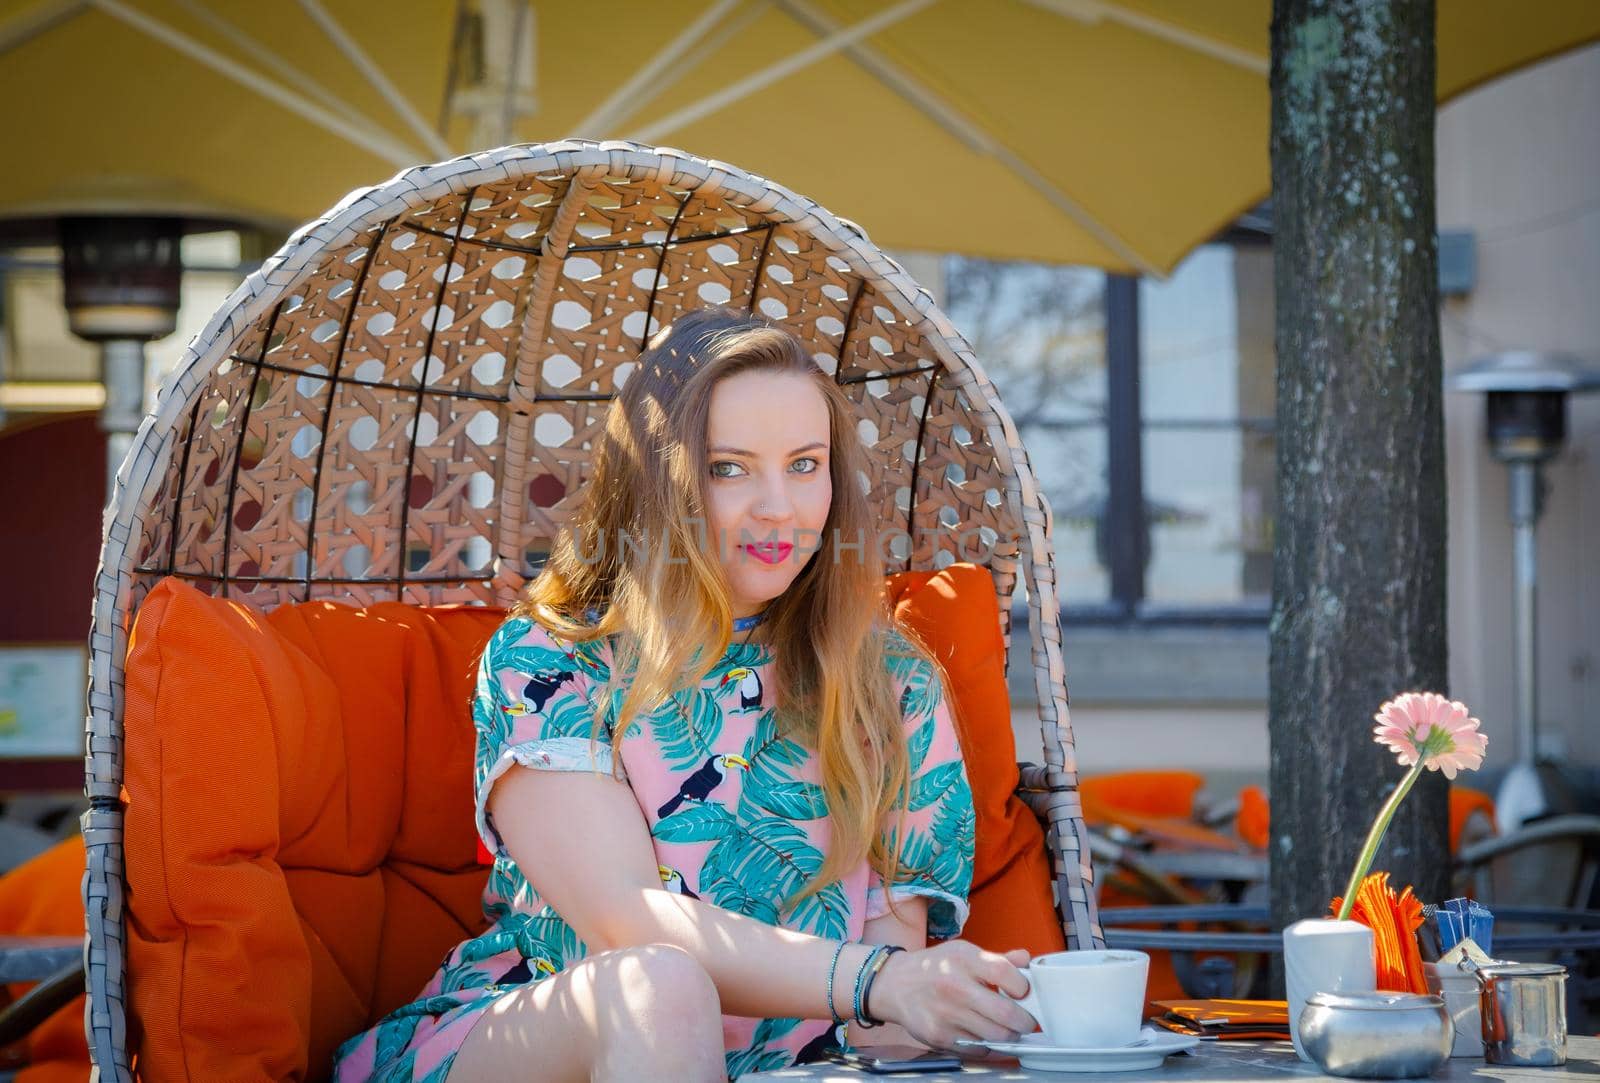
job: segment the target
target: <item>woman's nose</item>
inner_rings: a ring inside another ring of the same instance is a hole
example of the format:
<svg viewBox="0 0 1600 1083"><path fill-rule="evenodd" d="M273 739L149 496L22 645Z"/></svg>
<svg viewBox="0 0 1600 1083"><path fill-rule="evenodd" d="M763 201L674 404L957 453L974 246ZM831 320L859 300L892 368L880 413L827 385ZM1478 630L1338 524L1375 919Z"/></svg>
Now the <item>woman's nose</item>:
<svg viewBox="0 0 1600 1083"><path fill-rule="evenodd" d="M763 521L782 521L792 516L793 504L786 489L782 484L769 485L757 500L754 512L756 518Z"/></svg>

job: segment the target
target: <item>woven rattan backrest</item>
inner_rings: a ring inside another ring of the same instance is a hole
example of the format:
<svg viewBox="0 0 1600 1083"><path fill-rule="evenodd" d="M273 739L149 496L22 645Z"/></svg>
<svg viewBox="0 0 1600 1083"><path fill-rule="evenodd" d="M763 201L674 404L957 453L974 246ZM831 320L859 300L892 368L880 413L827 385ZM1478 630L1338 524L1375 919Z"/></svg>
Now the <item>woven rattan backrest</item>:
<svg viewBox="0 0 1600 1083"><path fill-rule="evenodd" d="M511 603L577 505L608 402L648 337L684 311L714 303L748 307L796 332L855 404L873 467L863 484L889 533L881 540L890 570L935 568L969 559L993 572L1004 625L1019 573L1030 597L1032 654L1045 744L1061 910L1074 946L1099 943L1068 727L1048 514L1010 420L970 350L925 292L853 226L765 179L678 152L629 144L574 142L497 150L406 172L381 187L360 191L296 235L234 294L182 358L121 472L97 581L89 749L90 827L120 833L121 665L132 615L147 589L165 574L262 608L303 600ZM117 925L105 919L91 948L91 978L107 986L120 966ZM98 853L101 910L110 914L120 890L109 845ZM91 1041L111 1041L94 1021L106 998L91 1003Z"/></svg>

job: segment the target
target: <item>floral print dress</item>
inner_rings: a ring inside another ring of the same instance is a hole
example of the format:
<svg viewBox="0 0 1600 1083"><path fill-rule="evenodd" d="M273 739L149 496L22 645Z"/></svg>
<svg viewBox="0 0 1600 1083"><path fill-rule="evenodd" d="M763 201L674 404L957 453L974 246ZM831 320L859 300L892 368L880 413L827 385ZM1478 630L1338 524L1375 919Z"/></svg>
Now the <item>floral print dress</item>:
<svg viewBox="0 0 1600 1083"><path fill-rule="evenodd" d="M734 644L701 681L614 734L608 722L622 697L605 691L610 674L610 642L565 643L528 618L508 619L490 639L481 661L473 713L476 731L475 788L478 832L496 859L482 899L489 930L453 949L418 998L344 1044L335 1057L335 1080L444 1082L457 1051L485 1008L519 986L555 974L585 958L586 948L562 916L541 901L504 847L486 807L494 782L516 765L542 770L617 772L631 788L649 826L664 887L772 924L827 938L860 938L865 921L889 912L882 884L865 863L787 911L782 904L821 868L830 829L815 755L779 733L767 688L773 670L770 650L758 644ZM934 669L893 635L888 662L898 691L909 751L912 783L900 851L905 873L889 890L895 897L922 896L929 900L929 937L956 936L965 921L971 880L975 812L955 735ZM834 1038L829 1020L723 1016L728 1077L786 1066Z"/></svg>

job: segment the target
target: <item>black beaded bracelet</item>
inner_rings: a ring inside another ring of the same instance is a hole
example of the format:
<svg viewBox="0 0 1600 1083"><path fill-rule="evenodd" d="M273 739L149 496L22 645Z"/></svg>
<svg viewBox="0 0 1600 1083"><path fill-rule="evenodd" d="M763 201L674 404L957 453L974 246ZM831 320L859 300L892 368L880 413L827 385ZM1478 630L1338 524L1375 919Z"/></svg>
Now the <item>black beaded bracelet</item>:
<svg viewBox="0 0 1600 1083"><path fill-rule="evenodd" d="M870 993L876 978L886 964L892 954L906 950L902 947L888 944L876 964L866 976L861 995L861 1009L859 1013L859 1022L865 1027L874 1027L883 1025L883 1021L872 1016L869 1006Z"/></svg>
<svg viewBox="0 0 1600 1083"><path fill-rule="evenodd" d="M871 948L868 955L859 968L855 979L852 1003L853 1014L856 1024L863 1028L870 1028L878 1025L866 1015L864 1007L866 988L870 977L888 954L887 945L876 945Z"/></svg>

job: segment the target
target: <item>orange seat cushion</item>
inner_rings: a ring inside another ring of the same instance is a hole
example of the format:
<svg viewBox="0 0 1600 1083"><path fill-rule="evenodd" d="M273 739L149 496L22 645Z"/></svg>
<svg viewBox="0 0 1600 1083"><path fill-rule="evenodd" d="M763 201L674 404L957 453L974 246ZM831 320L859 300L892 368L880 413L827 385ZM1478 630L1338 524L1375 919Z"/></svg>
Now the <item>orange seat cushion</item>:
<svg viewBox="0 0 1600 1083"><path fill-rule="evenodd" d="M927 647L944 669L951 707L971 785L977 818L971 912L961 937L990 950L1026 949L1035 954L1065 949L1065 939L1053 902L1051 866L1039 820L1016 794L1019 776L1005 675L1005 654L994 582L987 569L959 562L937 572L904 572L889 577L886 594L897 619Z"/></svg>
<svg viewBox="0 0 1600 1083"><path fill-rule="evenodd" d="M198 1081L324 1077L337 1044L416 994L450 946L481 928L480 894L486 873L474 861L471 797L472 728L466 722L477 654L504 614L477 608L426 610L389 602L363 610L317 602L280 608L268 616L170 579L159 583L142 604L133 629L125 674L127 945L133 1047L145 1078Z"/></svg>
<svg viewBox="0 0 1600 1083"><path fill-rule="evenodd" d="M1491 834L1495 831L1495 802L1487 793L1453 782L1448 792L1449 844L1452 855L1459 852L1464 831L1469 821L1478 816ZM1239 791L1239 810L1235 820L1235 831L1240 839L1259 851L1267 848L1270 834L1270 806L1265 793L1259 786L1247 785Z"/></svg>
<svg viewBox="0 0 1600 1083"><path fill-rule="evenodd" d="M362 609L320 601L282 607L266 615L167 578L147 595L134 622L125 669L125 857L130 1039L144 1077L167 1080L323 1078L338 1044L415 996L452 946L483 928L480 897L487 870L478 864L471 801L472 728L469 713L476 659L505 612L483 607L420 608L389 602ZM986 947L1055 951L1065 946L1051 900L1051 870L1041 828L1020 800L993 581L980 567L956 566L941 572L895 576L888 587L897 614L944 665L979 816L972 911L964 936Z"/></svg>
<svg viewBox="0 0 1600 1083"><path fill-rule="evenodd" d="M20 936L83 936L85 926L81 890L85 867L85 848L81 835L73 835L0 876L0 934ZM19 1044L30 1066L17 1075L17 1083L42 1083L47 1079L88 1078L89 1056L84 1028L84 996L79 996L37 1025ZM32 983L9 986L0 999L21 997Z"/></svg>
<svg viewBox="0 0 1600 1083"><path fill-rule="evenodd" d="M1241 788L1238 794L1239 809L1235 819L1235 832L1241 840L1256 850L1266 850L1270 840L1270 807L1265 792L1260 786L1250 784Z"/></svg>
<svg viewBox="0 0 1600 1083"><path fill-rule="evenodd" d="M1483 792L1463 785L1452 783L1449 793L1449 837L1451 854L1458 853L1461 848L1463 834L1469 821L1475 817L1481 818L1482 824L1490 834L1497 832L1496 819L1496 804L1493 798Z"/></svg>
<svg viewBox="0 0 1600 1083"><path fill-rule="evenodd" d="M1120 813L1157 817L1184 818L1192 816L1196 797L1204 786L1205 778L1193 772L1174 770L1130 771L1080 778L1079 791L1086 819L1092 822L1117 822Z"/></svg>

